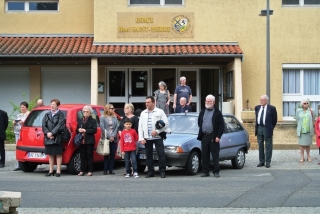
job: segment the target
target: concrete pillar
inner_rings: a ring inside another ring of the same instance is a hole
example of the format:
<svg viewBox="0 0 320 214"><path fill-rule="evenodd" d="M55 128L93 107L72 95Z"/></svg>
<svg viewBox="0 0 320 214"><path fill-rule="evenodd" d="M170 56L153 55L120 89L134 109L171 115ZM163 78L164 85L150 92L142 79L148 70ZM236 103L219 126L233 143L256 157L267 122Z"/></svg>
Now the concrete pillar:
<svg viewBox="0 0 320 214"><path fill-rule="evenodd" d="M30 75L30 100L32 100L36 98L39 95L41 99L41 66L31 66L29 67Z"/></svg>
<svg viewBox="0 0 320 214"><path fill-rule="evenodd" d="M241 112L243 108L242 93L242 77L241 62L241 58L235 58L234 61L234 94L235 100L234 98L235 110L235 115L242 123L241 116Z"/></svg>
<svg viewBox="0 0 320 214"><path fill-rule="evenodd" d="M93 105L97 105L98 103L98 58L92 58L91 61L91 104Z"/></svg>

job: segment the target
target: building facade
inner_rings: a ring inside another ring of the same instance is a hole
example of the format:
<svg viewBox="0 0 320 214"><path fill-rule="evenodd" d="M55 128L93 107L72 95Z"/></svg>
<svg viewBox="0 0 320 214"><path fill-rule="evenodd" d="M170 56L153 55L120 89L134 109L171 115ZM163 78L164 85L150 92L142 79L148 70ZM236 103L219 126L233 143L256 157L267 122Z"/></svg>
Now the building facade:
<svg viewBox="0 0 320 214"><path fill-rule="evenodd" d="M0 91L1 108L10 112L11 106L9 102L20 103L23 98L20 94L25 93L28 100L40 96L47 105L52 98L58 98L63 103L87 103L103 105L109 103L122 108L124 103L133 103L136 108L144 108L145 97L157 89L159 81L165 81L172 95L181 75L185 76L193 94L192 105L194 111L199 111L204 105L206 94L215 94L217 104L221 109L223 102L231 102L231 110L239 119L243 109L257 105L261 95L266 94L266 17L258 15L266 8L266 0L106 0L47 0L27 1L0 0ZM309 99L315 109L320 102L320 62L319 58L320 52L318 38L320 34L320 0L276 0L269 4L274 13L270 17L270 102L277 107L279 121L292 121L296 105L303 99Z"/></svg>

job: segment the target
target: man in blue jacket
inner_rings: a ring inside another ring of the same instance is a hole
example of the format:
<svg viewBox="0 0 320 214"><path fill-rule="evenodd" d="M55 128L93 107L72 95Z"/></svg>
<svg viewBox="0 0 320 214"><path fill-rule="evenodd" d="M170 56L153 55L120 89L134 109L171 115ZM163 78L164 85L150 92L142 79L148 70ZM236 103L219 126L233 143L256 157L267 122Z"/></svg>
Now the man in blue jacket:
<svg viewBox="0 0 320 214"><path fill-rule="evenodd" d="M270 166L272 155L273 144L272 139L273 135L273 131L276 125L277 121L277 112L275 107L271 105L268 104L268 96L263 94L260 98L260 104L255 107L256 122L255 127L255 134L257 137L259 148L259 164L256 166L259 167L266 166L266 168L270 168ZM266 153L264 150L264 143L265 141Z"/></svg>

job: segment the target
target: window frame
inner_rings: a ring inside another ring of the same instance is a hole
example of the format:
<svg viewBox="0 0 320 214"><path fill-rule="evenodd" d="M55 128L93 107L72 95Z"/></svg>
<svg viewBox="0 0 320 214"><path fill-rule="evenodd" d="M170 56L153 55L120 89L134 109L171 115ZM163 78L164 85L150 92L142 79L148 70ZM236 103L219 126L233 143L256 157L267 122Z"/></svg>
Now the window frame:
<svg viewBox="0 0 320 214"><path fill-rule="evenodd" d="M299 0L299 4L295 5L296 4L285 4L281 3L283 7L320 7L320 3L318 4L304 4L304 1L306 0Z"/></svg>
<svg viewBox="0 0 320 214"><path fill-rule="evenodd" d="M311 102L319 102L319 95L305 95L304 92L304 70L311 69L319 69L320 71L320 64L283 64L282 67L282 108L285 101L286 102L301 102L302 99L307 99ZM300 70L300 93L283 93L283 83L284 79L283 74L283 70L293 69ZM293 121L295 120L293 116L286 116L282 115L284 121Z"/></svg>
<svg viewBox="0 0 320 214"><path fill-rule="evenodd" d="M160 4L130 4L130 0L127 0L129 8L130 7L146 7L144 6L151 7L178 7L176 6L181 7L185 6L185 0L182 0L182 4L165 4L165 0L160 0Z"/></svg>
<svg viewBox="0 0 320 214"><path fill-rule="evenodd" d="M54 13L59 12L60 8L59 0L8 0L6 1L5 2L5 12L8 13L44 13ZM29 3L57 3L57 10L30 10ZM13 2L20 2L24 3L24 10L10 10L9 11L8 6L9 8L8 3L12 3Z"/></svg>

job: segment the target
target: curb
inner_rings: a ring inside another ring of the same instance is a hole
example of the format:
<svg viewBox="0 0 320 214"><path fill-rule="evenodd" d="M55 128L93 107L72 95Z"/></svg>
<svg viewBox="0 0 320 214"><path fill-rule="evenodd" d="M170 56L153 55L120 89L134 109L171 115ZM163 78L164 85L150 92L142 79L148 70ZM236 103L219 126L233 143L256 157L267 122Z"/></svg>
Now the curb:
<svg viewBox="0 0 320 214"><path fill-rule="evenodd" d="M16 149L16 145L14 144L5 144L5 150L8 151L15 151Z"/></svg>

